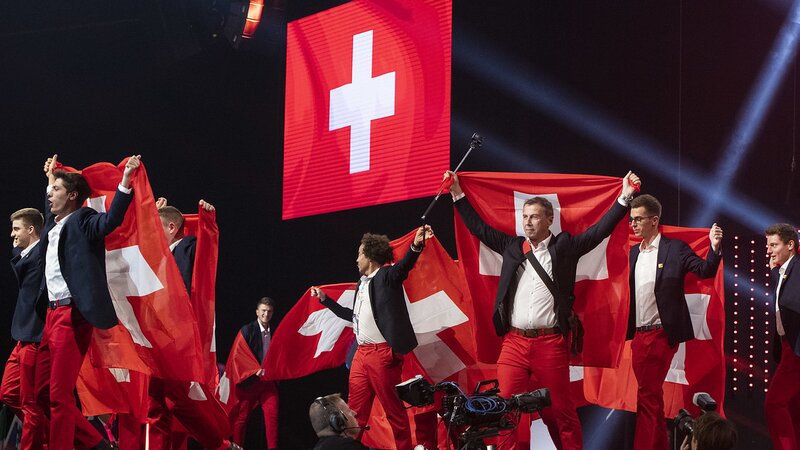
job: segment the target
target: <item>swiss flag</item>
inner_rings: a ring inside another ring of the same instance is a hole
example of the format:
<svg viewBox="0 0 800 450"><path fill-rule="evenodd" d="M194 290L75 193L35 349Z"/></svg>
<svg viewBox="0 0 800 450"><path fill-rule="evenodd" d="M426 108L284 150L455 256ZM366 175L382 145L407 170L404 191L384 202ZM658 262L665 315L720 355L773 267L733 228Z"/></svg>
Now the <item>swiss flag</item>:
<svg viewBox="0 0 800 450"><path fill-rule="evenodd" d="M422 197L436 191L439 176L449 165L450 97L452 6L450 0L356 0L288 24L287 50L284 157L283 219ZM326 189L318 189L320 181Z"/></svg>
<svg viewBox="0 0 800 450"><path fill-rule="evenodd" d="M205 370L204 384L213 388L218 381L218 374L216 358L215 321L216 284L219 242L219 231L216 221L216 211L205 211L202 207L198 207L198 214L184 214L184 235L191 235L197 238L195 250L195 263L193 268L191 300L192 307L200 333Z"/></svg>
<svg viewBox="0 0 800 450"><path fill-rule="evenodd" d="M523 203L530 197L541 196L550 200L554 208L554 220L551 230L555 235L565 230L574 235L582 232L598 221L618 199L622 179L604 176L552 174L483 173L459 173L460 183L470 202L483 220L496 229L510 235L523 235L521 214ZM628 229L626 221L620 221L611 236L579 260L576 277L574 309L582 321L585 329L583 353L573 359L572 363L587 366L614 367L619 360L625 338L628 310ZM469 232L458 214L455 214L456 242L466 275L466 279L474 300L475 333L482 337L478 342L478 355L481 362L496 363L501 341L495 334L492 318L500 271L501 256L482 244ZM571 374L571 379L578 380L583 376L578 366Z"/></svg>
<svg viewBox="0 0 800 450"><path fill-rule="evenodd" d="M426 242L425 248L404 284L409 313L419 345L405 357L403 372L404 380L420 374L435 383L444 380L459 380L466 386L474 386L477 381L493 377L493 367L476 369L475 344L471 322L471 300L466 285L460 263L453 260L435 237ZM337 317L307 292L282 321L275 333L265 359L266 377L272 379L283 379L301 377L319 370L340 366L344 363L347 350L355 338L351 323ZM363 443L376 448L395 448L391 432L382 410L376 401L370 420L371 429L364 434ZM320 287L329 297L352 309L355 293L355 284L350 283ZM428 432L435 432L435 415L429 413L439 407L435 405L427 408L411 408L409 413L415 433L420 434L422 426L413 419L424 416ZM391 242L395 258L400 259L409 248L415 234L416 230ZM231 380L242 377L231 371ZM239 367L254 367L243 361Z"/></svg>
<svg viewBox="0 0 800 450"><path fill-rule="evenodd" d="M715 278L701 279L691 273L687 274L684 285L685 296L694 328L695 339L680 344L664 383L665 418L675 417L681 408L687 408L695 417L700 411L692 403L692 395L697 392L707 392L716 400L721 412L724 403L725 383L725 367L724 342L725 324L723 263L721 263ZM626 341L619 367L612 369L586 368L584 385L587 401L606 407L636 412L637 381L632 371L630 341ZM709 229L694 229L662 225L661 232L666 237L686 241L695 253L704 257L710 249ZM631 235L630 245L638 244L641 240Z"/></svg>
<svg viewBox="0 0 800 450"><path fill-rule="evenodd" d="M105 238L108 286L120 324L108 330L95 329L88 355L92 366L127 369L168 379L191 381L205 379L200 335L183 281L168 247L155 206L155 202L144 165L137 169L132 178L133 200L121 226ZM93 190L86 204L102 213L109 208L122 176L127 159L115 166L109 163L97 163L80 171ZM75 170L63 166L63 170Z"/></svg>
<svg viewBox="0 0 800 450"><path fill-rule="evenodd" d="M138 372L114 368L97 368L92 366L88 358L85 358L76 385L76 390L81 403L82 411L85 416L96 416L113 413L119 413L130 414L143 424L146 419L148 407L147 402L147 394L149 377Z"/></svg>

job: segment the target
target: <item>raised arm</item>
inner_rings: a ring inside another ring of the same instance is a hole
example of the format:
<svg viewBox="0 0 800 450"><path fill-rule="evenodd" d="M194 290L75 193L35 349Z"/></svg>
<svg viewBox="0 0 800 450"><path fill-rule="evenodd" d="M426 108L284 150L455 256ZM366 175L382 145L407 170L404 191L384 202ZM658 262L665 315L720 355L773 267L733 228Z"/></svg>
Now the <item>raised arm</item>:
<svg viewBox="0 0 800 450"><path fill-rule="evenodd" d="M445 179L452 178L452 184L450 187L450 192L453 198L455 207L470 232L491 249L497 253L502 254L506 247L514 241L515 237L499 231L486 224L472 206L461 189L457 174L451 171L447 171L444 175Z"/></svg>
<svg viewBox="0 0 800 450"><path fill-rule="evenodd" d="M634 173L629 171L622 180L622 185L621 194L611 207L598 222L593 225L583 232L573 237L573 242L576 250L579 255L583 255L589 252L613 232L618 223L622 220L628 211L630 202L634 194L641 186L641 179Z"/></svg>
<svg viewBox="0 0 800 450"><path fill-rule="evenodd" d="M329 297L318 286L311 287L311 297L317 297L321 304L332 311L337 317L347 321L352 322L353 310L344 306L343 306Z"/></svg>
<svg viewBox="0 0 800 450"><path fill-rule="evenodd" d="M691 272L702 278L710 278L715 276L721 260L721 242L723 234L721 227L714 223L711 228L709 235L711 246L705 259L695 254L685 242L681 241L680 250L680 257L682 265L687 272Z"/></svg>

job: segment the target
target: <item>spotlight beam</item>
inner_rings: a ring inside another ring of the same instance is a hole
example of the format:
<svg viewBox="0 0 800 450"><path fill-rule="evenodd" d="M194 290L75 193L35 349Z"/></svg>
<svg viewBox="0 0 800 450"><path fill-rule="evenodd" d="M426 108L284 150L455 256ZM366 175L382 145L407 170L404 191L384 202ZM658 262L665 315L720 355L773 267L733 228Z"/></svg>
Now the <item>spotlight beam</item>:
<svg viewBox="0 0 800 450"><path fill-rule="evenodd" d="M768 59L763 67L739 117L734 131L730 138L714 177L716 183L707 195L707 203L698 206L690 226L704 226L711 221L718 211L721 202L726 201L732 183L741 166L743 160L759 132L781 84L796 54L800 35L800 0L796 0L792 6L780 31Z"/></svg>
<svg viewBox="0 0 800 450"><path fill-rule="evenodd" d="M489 47L483 42L473 38L466 30L455 27L454 34L459 35L460 44L453 47L453 62L461 69L474 75L513 98L523 101L531 108L545 112L558 121L601 144L614 153L640 165L660 168L654 175L671 184L680 176L682 180L682 186L694 197L701 202L706 201L708 195L707 174L696 169L684 161L680 164L662 147L644 136L629 129L585 103L573 98L554 83L547 81L533 70L502 54L501 50ZM726 192L726 201L718 206L731 218L753 230L760 232L770 224L778 221L778 215L743 195L735 192Z"/></svg>

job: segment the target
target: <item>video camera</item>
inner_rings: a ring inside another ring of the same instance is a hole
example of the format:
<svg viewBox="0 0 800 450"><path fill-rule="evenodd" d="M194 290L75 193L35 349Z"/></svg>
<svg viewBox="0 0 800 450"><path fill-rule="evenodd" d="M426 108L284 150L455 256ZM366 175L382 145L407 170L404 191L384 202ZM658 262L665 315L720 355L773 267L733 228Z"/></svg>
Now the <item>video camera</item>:
<svg viewBox="0 0 800 450"><path fill-rule="evenodd" d="M676 429L685 434L693 434L694 428L695 418L686 410L682 408L674 419L674 425ZM701 413L715 411L717 407L717 403L709 394L702 392L694 393L692 402L701 409Z"/></svg>
<svg viewBox="0 0 800 450"><path fill-rule="evenodd" d="M434 403L434 392L443 391L444 395L439 413L448 427L467 427L466 431L460 435L460 444L465 444L464 448L474 448L469 445L486 437L497 436L501 430L511 430L515 428L518 420L511 414L534 412L551 405L549 389L542 389L514 395L506 399L499 397L498 380L488 380L478 383L472 395L466 395L456 383L447 381L432 385L420 375L395 386L400 399L413 406L426 406Z"/></svg>

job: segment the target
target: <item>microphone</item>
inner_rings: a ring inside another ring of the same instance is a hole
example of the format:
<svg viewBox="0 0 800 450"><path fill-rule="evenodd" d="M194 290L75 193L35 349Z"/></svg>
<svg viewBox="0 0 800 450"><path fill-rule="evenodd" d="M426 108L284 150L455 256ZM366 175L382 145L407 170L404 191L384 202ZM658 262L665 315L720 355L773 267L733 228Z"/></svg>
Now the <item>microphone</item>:
<svg viewBox="0 0 800 450"><path fill-rule="evenodd" d="M716 410L717 406L716 402L708 393L704 392L698 392L693 395L692 403L697 406L702 410L708 412Z"/></svg>

